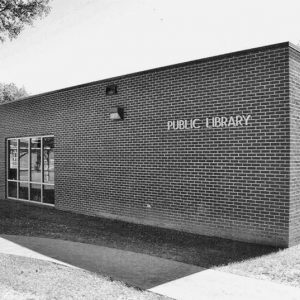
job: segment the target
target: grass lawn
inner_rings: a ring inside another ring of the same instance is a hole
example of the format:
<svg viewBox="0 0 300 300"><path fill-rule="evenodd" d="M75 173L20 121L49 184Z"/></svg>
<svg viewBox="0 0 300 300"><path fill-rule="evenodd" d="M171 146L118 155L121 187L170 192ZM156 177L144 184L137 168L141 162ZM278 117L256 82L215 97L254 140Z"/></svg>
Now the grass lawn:
<svg viewBox="0 0 300 300"><path fill-rule="evenodd" d="M137 252L209 268L213 268L224 271L261 279L267 279L289 284L300 287L300 246L282 250L274 247L233 241L214 237L208 237L171 230L133 224L119 221L93 217L60 211L47 207L33 206L18 202L2 200L0 204L0 234L22 235L55 238L110 247Z"/></svg>
<svg viewBox="0 0 300 300"><path fill-rule="evenodd" d="M27 299L92 299L119 300L135 299L146 300L163 300L169 298L152 293L138 290L126 286L122 283L116 281L112 281L107 278L79 269L75 269L43 261L15 256L0 254L0 299L12 299L16 300Z"/></svg>
<svg viewBox="0 0 300 300"><path fill-rule="evenodd" d="M236 262L274 252L277 248L271 247L239 242L213 237L208 237L171 230L158 228L102 218L86 216L68 212L60 211L47 207L29 205L21 202L0 200L0 234L21 235L54 238L98 245L142 253L204 267L211 267Z"/></svg>
<svg viewBox="0 0 300 300"><path fill-rule="evenodd" d="M239 275L251 277L259 279L268 280L274 281L278 283L282 283L294 286L300 288L300 245L289 248L267 255L242 261L243 262L239 262L231 263L226 266L216 268L217 270L227 272L233 273Z"/></svg>

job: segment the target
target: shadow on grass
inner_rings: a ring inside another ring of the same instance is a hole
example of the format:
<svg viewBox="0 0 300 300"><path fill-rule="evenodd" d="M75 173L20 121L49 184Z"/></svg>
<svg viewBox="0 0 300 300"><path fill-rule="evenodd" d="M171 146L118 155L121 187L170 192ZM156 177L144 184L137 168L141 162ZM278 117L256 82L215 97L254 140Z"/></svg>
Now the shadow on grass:
<svg viewBox="0 0 300 300"><path fill-rule="evenodd" d="M185 233L174 230L164 229L102 218L87 216L68 212L60 211L47 207L34 206L29 204L12 201L2 200L0 203L0 234L32 236L59 239L92 244L140 253L177 261L205 268L236 262L276 252L279 248L235 241L214 237L201 236L195 234Z"/></svg>

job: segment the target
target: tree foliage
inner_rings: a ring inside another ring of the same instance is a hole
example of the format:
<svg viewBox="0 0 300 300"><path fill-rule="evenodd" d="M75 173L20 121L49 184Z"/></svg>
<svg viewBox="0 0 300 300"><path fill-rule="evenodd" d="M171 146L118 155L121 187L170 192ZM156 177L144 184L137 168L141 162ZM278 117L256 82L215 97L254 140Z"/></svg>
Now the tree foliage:
<svg viewBox="0 0 300 300"><path fill-rule="evenodd" d="M0 41L4 41L8 38L11 40L17 37L22 30L24 29L25 25L32 25L34 20L38 18L42 18L50 13L50 9L49 2L52 0L0 0Z"/></svg>
<svg viewBox="0 0 300 300"><path fill-rule="evenodd" d="M15 100L28 96L28 94L26 91L24 87L20 88L19 88L13 83L8 84L0 83L0 104L14 101Z"/></svg>

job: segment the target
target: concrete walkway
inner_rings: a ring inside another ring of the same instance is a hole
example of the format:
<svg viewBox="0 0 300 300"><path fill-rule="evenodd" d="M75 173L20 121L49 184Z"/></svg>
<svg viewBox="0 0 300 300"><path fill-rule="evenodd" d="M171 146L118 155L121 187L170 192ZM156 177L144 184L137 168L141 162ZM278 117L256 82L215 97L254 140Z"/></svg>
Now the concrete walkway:
<svg viewBox="0 0 300 300"><path fill-rule="evenodd" d="M300 289L267 281L259 280L213 270L208 270L198 267L186 264L142 254L99 246L52 239L18 236L2 235L0 238L0 252L10 254L23 256L45 260L70 266L76 266L94 272L105 275L110 276L114 279L120 280L134 286L149 290L179 300L245 300L263 300L270 299L275 300L279 299L292 300L300 300Z"/></svg>
<svg viewBox="0 0 300 300"><path fill-rule="evenodd" d="M33 250L32 257L34 258L50 260L44 257L37 256L36 252L56 260L93 272L108 276L127 283L132 286L138 287L144 289L148 289L179 278L204 270L203 268L143 254L111 248L93 245L53 239L19 236L1 235L0 252L5 248L6 240L9 244L5 253L8 253L12 248L11 243L14 243L17 250L12 254L21 255L23 250L27 257L30 250ZM22 246L21 250L18 246Z"/></svg>
<svg viewBox="0 0 300 300"><path fill-rule="evenodd" d="M266 300L270 299L275 300L300 300L300 289L268 281L255 279L209 269L202 272L196 273L191 275L150 289L150 291L170 297L179 300L260 300Z"/></svg>
<svg viewBox="0 0 300 300"><path fill-rule="evenodd" d="M66 263L62 261L57 260L51 257L47 256L35 251L33 251L27 248L9 240L9 235L8 238L1 236L0 239L0 253L12 255L21 256L25 257L32 258L49 261L58 264L64 265L70 267L76 267L74 266Z"/></svg>

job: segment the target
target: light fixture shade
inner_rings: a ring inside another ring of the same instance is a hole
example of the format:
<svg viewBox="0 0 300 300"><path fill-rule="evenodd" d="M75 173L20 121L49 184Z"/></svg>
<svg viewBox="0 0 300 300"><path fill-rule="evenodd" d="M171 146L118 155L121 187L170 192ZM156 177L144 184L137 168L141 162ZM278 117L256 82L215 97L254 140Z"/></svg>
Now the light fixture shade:
<svg viewBox="0 0 300 300"><path fill-rule="evenodd" d="M113 120L123 120L124 114L124 109L120 107L114 107L110 112L110 119Z"/></svg>
<svg viewBox="0 0 300 300"><path fill-rule="evenodd" d="M111 96L117 94L117 85L115 84L110 84L112 85L108 85L106 88L106 94L107 96Z"/></svg>

